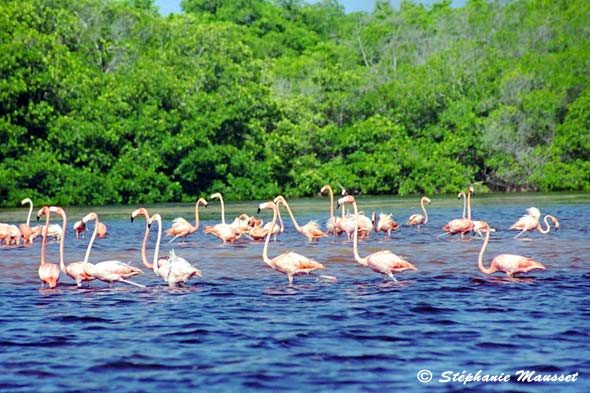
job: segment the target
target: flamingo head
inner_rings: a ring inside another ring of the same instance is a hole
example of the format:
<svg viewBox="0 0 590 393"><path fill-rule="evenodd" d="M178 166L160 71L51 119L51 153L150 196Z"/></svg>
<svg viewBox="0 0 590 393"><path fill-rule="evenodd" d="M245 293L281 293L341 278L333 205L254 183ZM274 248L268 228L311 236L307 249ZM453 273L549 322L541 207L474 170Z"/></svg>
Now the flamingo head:
<svg viewBox="0 0 590 393"><path fill-rule="evenodd" d="M21 205L23 205L28 203L32 204L32 200L30 198L26 198L21 201Z"/></svg>
<svg viewBox="0 0 590 393"><path fill-rule="evenodd" d="M213 194L210 197L210 199L221 199L222 197L221 193L218 192Z"/></svg>
<svg viewBox="0 0 590 393"><path fill-rule="evenodd" d="M202 205L206 207L208 206L208 202L203 198L199 198L197 202L197 205L201 204Z"/></svg>
<svg viewBox="0 0 590 393"><path fill-rule="evenodd" d="M275 207L275 202L271 201L267 201L269 202L264 202L259 204L258 211L257 215L258 214L264 209L274 209Z"/></svg>
<svg viewBox="0 0 590 393"><path fill-rule="evenodd" d="M47 214L48 214L49 210L49 207L47 206L43 206L39 211L37 215L37 221L39 221L42 215Z"/></svg>
<svg viewBox="0 0 590 393"><path fill-rule="evenodd" d="M466 195L465 192L462 191L458 193L457 198L458 199L465 198Z"/></svg>
<svg viewBox="0 0 590 393"><path fill-rule="evenodd" d="M338 208L340 208L340 206L346 203L353 204L355 203L355 198L351 195L345 195L338 200Z"/></svg>
<svg viewBox="0 0 590 393"><path fill-rule="evenodd" d="M430 205L431 204L431 200L427 197L424 196L423 199L426 203Z"/></svg>
<svg viewBox="0 0 590 393"><path fill-rule="evenodd" d="M324 185L321 189L320 193L323 194L325 191L330 190L331 192L331 188L330 185L326 184L327 185Z"/></svg>
<svg viewBox="0 0 590 393"><path fill-rule="evenodd" d="M131 215L131 222L133 222L136 217L141 214L142 215L143 215L147 218L145 219L149 218L149 216L148 212L145 208L141 207L143 208L139 208L133 211Z"/></svg>
<svg viewBox="0 0 590 393"><path fill-rule="evenodd" d="M554 216L549 215L549 217L552 221L554 225L555 231L559 230L560 224L557 218L553 217Z"/></svg>
<svg viewBox="0 0 590 393"><path fill-rule="evenodd" d="M468 193L470 194L474 194L475 193L475 189L474 189L473 185L470 185L468 189Z"/></svg>
<svg viewBox="0 0 590 393"><path fill-rule="evenodd" d="M88 213L85 217L83 217L82 221L85 225L88 221L96 220L98 219L97 214L94 212L90 212L92 213Z"/></svg>

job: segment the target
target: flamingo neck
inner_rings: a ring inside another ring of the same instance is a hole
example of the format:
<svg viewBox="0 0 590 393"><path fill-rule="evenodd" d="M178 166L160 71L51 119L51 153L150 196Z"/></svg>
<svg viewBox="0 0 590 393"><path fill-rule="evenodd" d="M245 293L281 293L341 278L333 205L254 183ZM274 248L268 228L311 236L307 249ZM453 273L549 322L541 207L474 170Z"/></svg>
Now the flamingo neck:
<svg viewBox="0 0 590 393"><path fill-rule="evenodd" d="M460 196L458 197L463 199L463 209L462 218L466 218L466 205L467 203L465 195L462 191L459 195Z"/></svg>
<svg viewBox="0 0 590 393"><path fill-rule="evenodd" d="M285 200L283 200L278 203L282 203L286 208L288 212L297 231L300 231L301 229L301 228L296 221L292 212L288 204ZM278 209L278 205L277 203L277 207Z"/></svg>
<svg viewBox="0 0 590 393"><path fill-rule="evenodd" d="M425 225L428 221L428 215L425 206L425 200L423 196L421 199L421 206L425 219L424 218L424 223Z"/></svg>
<svg viewBox="0 0 590 393"><path fill-rule="evenodd" d="M478 266L481 271L486 274L491 274L497 271L491 265L489 269L484 267L483 262L483 257L484 253L489 241L491 232L492 231L488 230L486 232L486 236L479 254L478 261Z"/></svg>
<svg viewBox="0 0 590 393"><path fill-rule="evenodd" d="M191 229L192 232L196 232L198 229L200 224L199 217L199 204L201 201L201 199L200 199L196 202L195 207L195 225L193 229Z"/></svg>
<svg viewBox="0 0 590 393"><path fill-rule="evenodd" d="M42 236L41 256L40 265L42 266L46 264L46 253L47 243L48 231L50 220L50 214L49 209L45 210L46 218L46 223L43 229Z"/></svg>
<svg viewBox="0 0 590 393"><path fill-rule="evenodd" d="M325 188L329 191L330 201L330 221L332 224L333 225L335 224L334 209L334 198L333 191L330 186L328 186Z"/></svg>
<svg viewBox="0 0 590 393"><path fill-rule="evenodd" d="M226 223L225 219L224 202L223 197L221 195L219 196L221 207L221 220L222 224L224 224Z"/></svg>
<svg viewBox="0 0 590 393"><path fill-rule="evenodd" d="M97 235L98 229L98 223L99 225L98 217L95 217L95 226L86 251L84 260L82 264L84 272L89 275L93 276L92 271L92 265L89 264L89 258L93 244Z"/></svg>
<svg viewBox="0 0 590 393"><path fill-rule="evenodd" d="M471 219L471 191L468 191L467 196L467 217L470 221Z"/></svg>
<svg viewBox="0 0 590 393"><path fill-rule="evenodd" d="M549 215L545 215L544 218L545 228L544 230L541 224L538 224L537 228L539 232L543 234L547 234L550 230L551 228L549 223L548 222L548 218L553 217Z"/></svg>
<svg viewBox="0 0 590 393"><path fill-rule="evenodd" d="M64 210L58 210L57 213L61 215L63 220L62 225L62 234L60 240L59 259L60 257L60 268L62 272L66 273L65 263L64 259L65 259L64 253L65 237L67 230L66 231L67 225L67 218L66 214Z"/></svg>
<svg viewBox="0 0 590 393"><path fill-rule="evenodd" d="M158 269L158 265L159 251L162 234L162 225L161 218L158 214L151 218L154 219L158 222L158 231L155 249L154 251L153 264L151 264L149 268L153 269L153 270L157 276L159 276Z"/></svg>
<svg viewBox="0 0 590 393"><path fill-rule="evenodd" d="M271 267L273 267L272 261L268 256L268 247L271 235L273 233L274 227L276 223L277 217L278 205L273 202L272 206L273 212L273 218L268 232L267 233L263 250L263 259L265 263Z"/></svg>
<svg viewBox="0 0 590 393"><path fill-rule="evenodd" d="M354 213L354 217L355 225L353 237L353 253L356 261L360 263L361 264L366 266L367 264L366 258L361 258L358 252L358 226L359 228L358 219L358 209L355 201L352 202Z"/></svg>
<svg viewBox="0 0 590 393"><path fill-rule="evenodd" d="M29 210L26 223L28 227L29 225L30 227L30 220L32 213L33 209L33 205L32 201L28 200L30 201L26 201L29 203Z"/></svg>
<svg viewBox="0 0 590 393"><path fill-rule="evenodd" d="M149 235L150 229L150 219L149 215L146 210L142 212L146 220L146 225L144 237L142 244L142 248L141 252L142 260L143 264L149 269L152 269L152 265L148 262L146 253L147 243Z"/></svg>

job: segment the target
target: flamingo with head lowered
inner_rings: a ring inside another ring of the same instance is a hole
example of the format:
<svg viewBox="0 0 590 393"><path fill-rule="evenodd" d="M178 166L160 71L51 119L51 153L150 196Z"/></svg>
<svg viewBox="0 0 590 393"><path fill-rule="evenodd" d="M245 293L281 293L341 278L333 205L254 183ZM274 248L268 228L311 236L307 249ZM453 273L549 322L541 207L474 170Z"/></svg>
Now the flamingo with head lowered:
<svg viewBox="0 0 590 393"><path fill-rule="evenodd" d="M548 214L544 216L544 222L546 227L544 229L539 221L541 216L539 209L535 207L531 207L525 210L528 213L523 216L515 223L508 228L512 230L517 230L521 231L514 238L516 239L524 233L531 231L536 230L543 234L547 234L550 230L550 226L547 219L551 219L556 231L560 226L559 221L553 216Z"/></svg>
<svg viewBox="0 0 590 393"><path fill-rule="evenodd" d="M492 260L489 268L484 267L483 260L484 253L489 241L491 231L486 231L486 236L479 254L478 262L478 266L481 271L486 274L492 274L496 272L504 272L510 278L514 277L514 275L522 273L527 273L534 270L544 270L546 269L544 265L536 261L531 258L512 254L502 254L497 256Z"/></svg>
<svg viewBox="0 0 590 393"><path fill-rule="evenodd" d="M146 286L127 280L131 277L143 273L140 269L117 260L110 260L101 262L94 264L89 263L90 248L88 250L82 265L85 273L96 278L97 279L111 284L115 282L121 282L144 288ZM82 220L86 225L89 221L95 221L95 225L91 240L92 243L98 234L98 217L95 212L91 212L84 217Z"/></svg>
<svg viewBox="0 0 590 393"><path fill-rule="evenodd" d="M375 272L376 272L390 278L395 282L398 282L393 273L400 273L406 270L412 270L416 271L417 269L414 265L388 250L379 251L371 254L365 257L360 257L358 250L358 232L355 230L353 237L353 252L355 260L362 265L368 267ZM348 195L339 199L338 204L339 206L345 203L352 204L354 211L355 220L358 226L358 210L354 196Z"/></svg>
<svg viewBox="0 0 590 393"><path fill-rule="evenodd" d="M302 226L298 225L298 224L285 198L281 194L274 199L274 202L277 206L284 205L288 212L292 220L294 226L296 230L310 241L316 241L320 238L328 236L323 232L318 224L313 220Z"/></svg>
<svg viewBox="0 0 590 393"><path fill-rule="evenodd" d="M289 281L289 285L292 286L293 282L293 277L311 273L312 271L325 268L322 264L294 252L290 252L282 254L271 259L268 255L268 248L270 236L273 228L276 224L278 207L274 201L259 204L258 212L264 209L273 209L273 218L271 222L271 231L266 235L265 244L263 250L263 259L266 264L274 270L287 275Z"/></svg>

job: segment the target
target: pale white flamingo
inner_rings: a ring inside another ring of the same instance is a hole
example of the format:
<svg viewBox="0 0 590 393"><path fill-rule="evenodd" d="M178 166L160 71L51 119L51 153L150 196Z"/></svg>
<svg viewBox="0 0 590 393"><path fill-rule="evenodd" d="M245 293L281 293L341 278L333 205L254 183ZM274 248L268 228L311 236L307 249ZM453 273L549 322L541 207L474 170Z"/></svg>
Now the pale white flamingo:
<svg viewBox="0 0 590 393"><path fill-rule="evenodd" d="M326 233L335 235L339 236L344 232L337 223L343 219L334 215L334 196L333 191L330 185L326 184L321 189L320 193L322 194L326 191L330 192L329 193L330 201L330 216L326 224Z"/></svg>
<svg viewBox="0 0 590 393"><path fill-rule="evenodd" d="M534 270L544 270L546 269L544 265L536 261L531 258L512 254L502 254L497 256L492 260L489 268L484 267L483 260L484 253L489 241L491 231L486 231L486 235L479 254L478 262L478 266L481 271L486 274L492 274L496 272L504 272L507 276L512 278L515 275L521 273L527 273Z"/></svg>
<svg viewBox="0 0 590 393"><path fill-rule="evenodd" d="M424 196L420 198L420 203L423 214L419 214L419 213L411 215L406 223L408 225L415 225L419 228L422 224L423 225L427 224L428 220L428 215L427 211L425 207L425 203L431 204L431 200L428 197Z"/></svg>
<svg viewBox="0 0 590 393"><path fill-rule="evenodd" d="M207 207L208 203L204 198L199 198L195 204L195 224L194 226L184 218L178 217L174 219L172 227L166 230L166 236L174 236L169 242L170 243L180 237L183 238L197 231L199 227L199 204Z"/></svg>
<svg viewBox="0 0 590 393"><path fill-rule="evenodd" d="M73 262L66 265L65 263L64 248L67 224L67 216L63 208L54 206L49 207L49 212L54 212L60 215L63 221L62 228L62 235L60 239L60 246L59 250L60 254L60 267L62 272L66 274L74 280L79 288L81 287L83 282L88 282L96 279L84 272L83 266L83 262ZM87 254L92 247L92 242L89 242L87 252Z"/></svg>
<svg viewBox="0 0 590 393"><path fill-rule="evenodd" d="M226 224L225 219L225 214L224 201L221 193L215 193L210 196L210 199L219 199L221 204L221 223L216 224L212 226L205 226L203 233L207 234L211 234L222 240L225 243L234 243L241 237L243 233L238 226Z"/></svg>
<svg viewBox="0 0 590 393"><path fill-rule="evenodd" d="M55 288L59 281L60 270L58 265L53 263L48 263L46 260L46 254L48 231L50 220L50 212L48 206L44 206L39 211L37 215L38 221L43 213L46 217L46 222L42 234L41 256L40 263L38 270L38 274L41 281L41 286L42 288L46 282L50 288Z"/></svg>
<svg viewBox="0 0 590 393"><path fill-rule="evenodd" d="M374 227L375 232L384 232L388 234L388 237L391 237L391 232L396 230L400 227L394 219L393 219L391 214L379 213L379 217L377 220L377 213L373 211L372 216L372 220Z"/></svg>
<svg viewBox="0 0 590 393"><path fill-rule="evenodd" d="M34 240L38 233L35 233L30 225L30 219L32 214L33 208L33 203L30 198L26 198L21 201L21 205L29 203L29 210L26 223L24 224L19 224L19 229L25 244L32 244Z"/></svg>
<svg viewBox="0 0 590 393"><path fill-rule="evenodd" d="M150 219L150 226L155 220L158 224L158 233L157 240L154 252L153 264L152 264L155 274L163 279L171 287L182 286L194 276L202 277L200 270L191 265L187 260L175 254L174 250L171 250L168 257L159 257L159 251L162 232L162 222L160 214L154 214Z"/></svg>
<svg viewBox="0 0 590 393"><path fill-rule="evenodd" d="M312 220L303 226L299 226L286 200L283 196L279 195L274 199L274 203L276 204L278 209L280 204L284 205L288 212L292 220L294 226L296 230L310 241L315 241L322 237L326 237L328 235L322 231L320 227L316 222Z"/></svg>
<svg viewBox="0 0 590 393"><path fill-rule="evenodd" d="M321 269L324 270L325 268L322 264L294 252L290 252L279 255L271 259L268 255L268 248L270 237L270 233L266 238L263 250L263 261L274 270L287 275L290 287L293 283L293 277L305 274L308 274L315 270ZM271 222L271 233L273 228L276 223L278 208L277 203L270 201L259 204L258 212L264 209L273 209L273 218Z"/></svg>
<svg viewBox="0 0 590 393"><path fill-rule="evenodd" d="M379 251L371 254L365 257L361 258L358 251L358 232L355 231L353 238L353 252L355 260L362 265L368 267L375 272L382 274L396 282L398 281L393 274L396 273L400 273L406 270L412 270L416 271L417 269L414 265L388 250ZM338 204L341 205L347 203L352 204L354 211L354 215L358 222L358 210L354 196L348 195L339 199Z"/></svg>
<svg viewBox="0 0 590 393"><path fill-rule="evenodd" d="M463 217L459 219L454 219L449 222L442 228L446 233L440 236L460 234L462 240L466 235L473 231L473 227L474 225L471 219L471 207L470 202L471 196L474 192L473 186L469 186L467 193L467 217Z"/></svg>
<svg viewBox="0 0 590 393"><path fill-rule="evenodd" d="M358 232L358 236L362 239L367 238L370 234L373 228L373 223L372 219L366 216L363 212L359 212L357 218L353 215L347 214L336 224L338 228L347 234L348 240L352 240L354 232Z"/></svg>
<svg viewBox="0 0 590 393"><path fill-rule="evenodd" d="M115 282L121 282L144 288L146 286L127 280L131 277L143 273L140 269L117 260L110 260L101 262L94 264L89 263L90 248L83 262L83 269L85 273L96 278L97 279L111 284ZM90 221L95 221L95 227L92 235L91 242L93 242L97 235L98 231L98 215L94 212L90 212L81 220L86 224Z"/></svg>
<svg viewBox="0 0 590 393"><path fill-rule="evenodd" d="M520 218L513 224L508 228L512 230L516 230L521 231L513 238L517 238L524 233L525 233L534 229L538 226L541 214L539 210L535 207L531 207L526 210L527 214L524 215Z"/></svg>

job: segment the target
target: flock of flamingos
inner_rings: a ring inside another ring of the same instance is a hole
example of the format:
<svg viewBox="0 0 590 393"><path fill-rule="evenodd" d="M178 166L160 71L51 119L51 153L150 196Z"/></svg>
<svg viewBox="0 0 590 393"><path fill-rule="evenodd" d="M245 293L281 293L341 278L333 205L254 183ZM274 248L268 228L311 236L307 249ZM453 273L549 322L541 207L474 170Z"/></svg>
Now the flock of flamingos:
<svg viewBox="0 0 590 393"><path fill-rule="evenodd" d="M361 258L358 249L358 239L367 237L372 231L385 232L390 236L399 226L389 214L373 214L372 219L359 212L355 198L343 192L337 203L342 212L339 216L334 216L334 195L331 186L325 185L321 190L322 194L328 191L330 198L330 215L324 232L315 220L301 226L297 222L285 198L279 195L272 201L261 203L258 209L259 214L265 208L273 211L272 221L266 224L256 217L243 214L226 224L222 194L212 194L209 199L221 199L221 223L204 227L203 233L213 235L225 242L234 243L243 235L255 240L265 240L262 256L264 262L272 269L286 275L291 286L294 277L325 269L322 264L295 252L284 253L273 258L268 257L269 241L283 232L284 227L280 212L280 205L285 207L297 231L311 241L330 235L338 236L345 234L353 244L353 255L356 262L396 282L395 274L408 270L417 270L414 265L388 250L379 251ZM45 215L45 225L30 227L30 220L34 203L27 197L21 203L30 205L27 222L18 226L0 223L0 241L4 241L6 245L32 244L36 237L42 236L40 263L38 272L42 287L55 288L58 284L61 271L72 278L80 288L84 282L99 280L110 283L121 282L141 287L145 287L128 279L142 273L140 269L117 260L89 263L89 256L96 237L104 237L108 230L93 211L72 226L77 237L85 231L88 223L94 221L94 228L83 261L64 263L64 245L67 222L66 212L59 206L42 206L37 215L37 220ZM131 221L140 216L145 217L146 227L141 251L143 264L170 286L182 286L195 276L202 277L201 272L172 250L167 256L158 256L162 234L162 218L158 213L151 216L145 208L139 208L131 213ZM516 274L545 269L544 265L528 257L503 253L495 257L487 268L483 264L483 256L493 230L486 222L472 220L470 202L474 189L470 186L467 191L457 195L464 200L463 217L452 220L443 226L444 235L459 235L463 238L470 234L485 235L478 259L479 269L487 275L503 271L510 279ZM540 222L541 214L537 208L531 206L524 215L509 228L520 232L514 238L530 231L537 230L542 233L548 233L551 228L549 219L556 231L559 227L559 221L551 215L544 215L544 229ZM180 217L173 220L172 225L165 233L173 241L179 238L185 238L199 229L199 205L207 206L208 202L202 197L195 203L195 225ZM47 240L50 236L60 241L59 264L46 262ZM425 204L430 204L430 199L425 196L421 198L422 214L411 215L406 224L420 226L429 223ZM159 228L152 263L147 260L146 249L149 232L155 222ZM50 224L50 217L52 213L62 216L62 225ZM346 214L345 205L352 205L353 214ZM335 276L320 276L327 279L335 281Z"/></svg>

